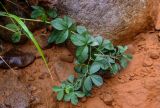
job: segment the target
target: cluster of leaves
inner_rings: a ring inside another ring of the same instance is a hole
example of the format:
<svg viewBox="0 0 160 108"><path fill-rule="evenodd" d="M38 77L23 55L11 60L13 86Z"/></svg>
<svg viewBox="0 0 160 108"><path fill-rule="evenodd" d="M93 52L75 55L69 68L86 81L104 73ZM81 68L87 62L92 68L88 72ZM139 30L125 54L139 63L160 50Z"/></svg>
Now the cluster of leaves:
<svg viewBox="0 0 160 108"><path fill-rule="evenodd" d="M37 6L32 6L33 10L31 16L31 18L36 19L40 19L44 22L45 22L50 18L56 18L57 16L57 14L56 9L50 9L46 11L45 10L43 7ZM14 23L10 23L6 25L7 28L13 31L13 34L11 38L13 43L18 43L20 41L21 37L21 35L26 35L22 28L23 27L21 27L17 24L13 22Z"/></svg>
<svg viewBox="0 0 160 108"><path fill-rule="evenodd" d="M16 43L20 41L22 33L23 34L24 34L26 33L22 31L24 30L20 27L19 26L19 25L12 23L8 24L7 23L6 27L11 30L15 32L13 34L11 38L11 39L13 43Z"/></svg>
<svg viewBox="0 0 160 108"><path fill-rule="evenodd" d="M31 16L31 18L35 19L40 18L43 22L44 20L44 22L48 20L48 18L56 18L57 16L57 14L56 9L50 9L46 11L43 7L39 6L32 6L33 10Z"/></svg>
<svg viewBox="0 0 160 108"><path fill-rule="evenodd" d="M57 86L53 87L53 90L58 93L57 98L58 100L71 101L72 104L76 105L78 102L78 98L82 98L82 97L90 95L91 89L95 86L99 87L103 84L103 80L100 74L104 74L108 72L112 75L116 74L119 70L126 67L128 63L132 58L132 56L124 52L127 50L127 46L114 46L110 40L104 39L103 40L102 36L97 36L93 37L84 26L76 26L75 22L70 18L66 16L63 17L65 18L57 18L51 22L52 26L56 29L51 34L48 40L49 43L55 42L54 43L58 44L62 43L66 41L71 41L76 47L76 59L75 70L79 76L75 78L72 74L67 80L67 81L62 82L61 86Z"/></svg>
<svg viewBox="0 0 160 108"><path fill-rule="evenodd" d="M64 18L57 18L53 20L50 24L53 26L54 30L51 34L48 40L48 43L54 43L58 44L63 43L66 41L71 41L76 47L76 57L75 68L74 68L77 73L77 78L72 75L65 81L59 86L57 86L53 87L53 91L57 92L57 98L59 101L63 100L67 102L69 101L76 106L78 102L78 98L82 98L85 96L89 96L91 93L92 88L95 86L100 87L103 83L103 78L100 76L107 73L109 73L112 75L116 74L119 70L126 67L128 63L132 58L131 55L125 53L128 47L124 46L114 46L110 40L104 39L100 36L92 36L84 26L77 26L76 24L70 17L64 16ZM44 8L38 6L34 6L33 9L34 9L32 13L32 18L39 19L40 17L43 22L47 22L48 16L54 18L58 15L53 12L45 11ZM5 26L9 28L9 29L16 30L17 34L19 34L23 33L24 27L22 31L18 26L11 24ZM21 26L22 27L25 25Z"/></svg>

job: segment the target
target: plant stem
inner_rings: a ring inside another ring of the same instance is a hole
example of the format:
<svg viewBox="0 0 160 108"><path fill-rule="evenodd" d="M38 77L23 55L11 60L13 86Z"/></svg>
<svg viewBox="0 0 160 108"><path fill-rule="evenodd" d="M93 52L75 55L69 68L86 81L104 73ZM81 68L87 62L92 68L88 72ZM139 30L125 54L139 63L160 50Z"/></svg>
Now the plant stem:
<svg viewBox="0 0 160 108"><path fill-rule="evenodd" d="M0 25L0 27L10 31L15 33L16 31L13 30L6 27L2 25Z"/></svg>
<svg viewBox="0 0 160 108"><path fill-rule="evenodd" d="M43 22L47 24L51 24L51 22L47 21L45 21L45 22L41 20L31 19L24 18L20 18L21 20L28 21L39 22Z"/></svg>

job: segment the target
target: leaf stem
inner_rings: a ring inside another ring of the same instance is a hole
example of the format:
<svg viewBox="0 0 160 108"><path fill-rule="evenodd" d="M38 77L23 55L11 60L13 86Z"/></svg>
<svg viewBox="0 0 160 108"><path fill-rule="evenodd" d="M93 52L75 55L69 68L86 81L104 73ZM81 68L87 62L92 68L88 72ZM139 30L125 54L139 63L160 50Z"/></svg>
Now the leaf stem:
<svg viewBox="0 0 160 108"><path fill-rule="evenodd" d="M2 25L0 25L0 27L10 31L15 33L16 31L13 30L6 27Z"/></svg>
<svg viewBox="0 0 160 108"><path fill-rule="evenodd" d="M24 18L20 18L21 20L28 21L39 22L43 22L47 24L51 24L51 22L47 21L45 21L45 22L41 20L33 19Z"/></svg>

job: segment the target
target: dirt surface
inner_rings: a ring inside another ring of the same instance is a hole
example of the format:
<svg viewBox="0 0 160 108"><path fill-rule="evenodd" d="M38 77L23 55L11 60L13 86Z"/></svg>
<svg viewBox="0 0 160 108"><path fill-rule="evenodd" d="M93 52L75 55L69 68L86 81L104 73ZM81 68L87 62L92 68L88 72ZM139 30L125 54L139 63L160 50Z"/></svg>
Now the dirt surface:
<svg viewBox="0 0 160 108"><path fill-rule="evenodd" d="M16 46L21 50L25 52L29 51L35 54L37 58L34 63L27 67L23 69L14 69L14 73L12 70L0 70L0 108L159 108L160 104L160 51L160 44L157 32L149 32L147 33L143 33L134 38L133 42L129 44L129 48L128 52L131 52L133 55L133 59L130 63L128 67L115 76L109 79L105 79L103 86L99 88L95 88L92 92L94 94L90 97L81 99L78 106L73 106L69 103L57 102L55 97L56 95L52 91L52 86L59 84L58 80L55 77L55 73L57 74L60 81L65 80L69 74L74 73L73 68L74 64L73 61L73 57L67 49L65 45L57 46L53 45L51 48L44 50L46 56L48 61L49 67L53 76L54 80L52 81L48 72L44 64L36 50L31 42L29 42L24 45L20 45ZM5 48L9 48L11 46L6 43Z"/></svg>

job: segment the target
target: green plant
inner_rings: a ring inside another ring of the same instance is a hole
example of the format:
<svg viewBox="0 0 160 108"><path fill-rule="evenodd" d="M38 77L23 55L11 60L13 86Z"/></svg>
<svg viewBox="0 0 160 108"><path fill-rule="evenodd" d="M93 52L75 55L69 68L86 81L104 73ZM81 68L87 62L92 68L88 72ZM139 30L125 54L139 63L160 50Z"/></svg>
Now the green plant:
<svg viewBox="0 0 160 108"><path fill-rule="evenodd" d="M78 99L87 96L91 95L91 91L94 86L100 87L103 83L103 77L102 79L103 74L108 73L112 75L116 74L119 70L126 67L128 63L132 58L132 56L124 52L128 49L127 48L126 46L114 46L111 41L107 39L103 39L102 36L99 36L93 37L84 26L77 26L76 24L70 17L64 16L64 18L57 18L49 22L46 19L46 14L43 13L47 13L42 8L38 7L34 7L35 10L32 13L32 18L37 18L42 17L41 20L35 20L20 18L24 20L34 21L45 22L45 23L50 24L54 27L54 30L51 34L48 40L48 43L54 43L58 44L63 43L66 41L71 41L76 47L76 57L75 68L74 68L77 73L77 78L72 75L65 81L59 86L55 86L53 87L53 91L57 92L57 98L59 101L63 100L67 102L70 101L72 104L77 105L78 101ZM24 25L19 24L22 26ZM2 14L1 12L0 15Z"/></svg>
<svg viewBox="0 0 160 108"><path fill-rule="evenodd" d="M45 20L41 21L43 20L37 20L29 19L21 18L15 15L8 13L7 9L4 6L0 1L0 4L4 9L6 12L4 12L0 11L0 16L6 17L10 18L13 23L9 24L6 25L6 27L2 25L0 25L0 27L1 27L10 31L14 33L12 36L12 41L15 42L15 43L20 41L20 38L21 34L25 34L25 36L27 36L34 44L42 58L45 64L50 75L52 80L54 80L51 73L46 60L43 52L38 43L31 32L30 31L22 20L33 21L38 22L42 22ZM48 16L52 17L56 17L58 15L55 12L55 10L51 11L50 9L48 12ZM50 24L50 22L45 21L45 23ZM56 73L55 75L57 76ZM33 16L33 13L32 14Z"/></svg>
<svg viewBox="0 0 160 108"><path fill-rule="evenodd" d="M90 95L91 89L95 86L99 87L103 84L103 80L101 76L101 75L106 73L107 71L111 74L116 74L121 68L125 68L127 66L128 62L128 61L132 59L131 55L125 53L128 47L124 46L114 46L110 40L104 39L101 36L93 37L84 26L76 26L75 22L71 20L71 18L64 16L64 18L58 18L54 20L51 22L52 26L56 29L54 32L52 32L48 41L51 43L53 42L57 44L65 42L67 40L71 40L71 41L76 47L76 58L75 71L77 72L78 76L79 77L73 78L75 77L71 76L67 79L67 81L62 82L61 86L57 86L53 87L53 90L58 93L57 98L58 100L71 101L72 104L76 105L78 102L78 98L82 98L82 97Z"/></svg>
<svg viewBox="0 0 160 108"><path fill-rule="evenodd" d="M46 22L49 17L54 18L58 17L57 16L57 14L56 9L50 9L46 11L43 7L37 6L32 6L33 10L31 16L31 18L35 19L39 18L43 21L45 22L45 20Z"/></svg>

